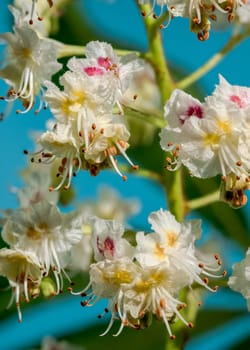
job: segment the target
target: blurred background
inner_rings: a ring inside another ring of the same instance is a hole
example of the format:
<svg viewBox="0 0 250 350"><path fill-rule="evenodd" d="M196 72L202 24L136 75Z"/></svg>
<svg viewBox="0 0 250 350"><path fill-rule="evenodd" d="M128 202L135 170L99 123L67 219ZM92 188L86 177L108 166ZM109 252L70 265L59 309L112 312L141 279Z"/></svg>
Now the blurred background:
<svg viewBox="0 0 250 350"><path fill-rule="evenodd" d="M98 349L126 349L163 350L166 333L163 325L156 322L149 329L139 332L126 328L117 339L110 334L104 337L98 337L106 327L108 319L98 320L97 316L105 306L105 302L92 308L82 309L77 297L63 295L45 302L40 301L23 308L23 323L18 325L15 307L6 312L5 307L8 302L8 296L1 297L0 328L1 350L25 350L39 347L44 336L50 336L70 342L87 350ZM54 37L66 43L82 45L91 40L106 41L120 48L147 51L147 42L142 19L134 0L72 0L60 20L60 30ZM246 303L239 294L222 289L214 295L205 295L204 302L190 340L185 349L221 350L250 349L250 318L246 310ZM19 175L27 163L27 159L23 153L24 149L34 149L32 135L34 131L44 130L46 121L51 116L48 110L36 115L31 114L19 115L12 113L0 123L0 156L2 160L0 178L1 183L0 210L17 208L18 203L12 189L23 185ZM147 218L150 212L166 207L164 194L160 185L155 182L139 178L131 173L125 183L117 176L110 171L106 171L94 178L87 173L81 172L74 181L77 192L75 203L97 198L100 185L105 184L114 187L124 199L134 199L140 202L140 213L131 217L128 224L138 229L148 230ZM184 19L174 19L162 33L167 58L174 69L182 75L192 72L224 46L230 35L232 28L226 25L211 31L210 39L201 43L193 33L189 33L189 22ZM222 258L229 267L235 262L240 260L243 256L249 240L249 206L234 212L223 204L213 209L202 210L196 215L204 217L204 241L211 245L211 238L222 255L225 250L228 254ZM231 84L250 86L249 58L250 40L245 40L230 53L221 63L198 82L198 89L201 96L211 93L218 82L218 74L222 74ZM12 19L7 7L10 1L1 0L0 9L0 33L11 31ZM139 162L142 156L147 151L148 157L153 161L154 155L150 149L145 146L135 156ZM189 188L189 195L194 198L201 188L193 181ZM0 80L0 95L5 95L6 85ZM227 228L223 231L222 218L227 218ZM215 184L208 182L202 185L212 189ZM0 48L0 63L3 58L3 47ZM233 238L238 235L240 243L236 244ZM0 111L6 107L3 102ZM131 149L132 160L134 153ZM213 219L213 224L208 223Z"/></svg>

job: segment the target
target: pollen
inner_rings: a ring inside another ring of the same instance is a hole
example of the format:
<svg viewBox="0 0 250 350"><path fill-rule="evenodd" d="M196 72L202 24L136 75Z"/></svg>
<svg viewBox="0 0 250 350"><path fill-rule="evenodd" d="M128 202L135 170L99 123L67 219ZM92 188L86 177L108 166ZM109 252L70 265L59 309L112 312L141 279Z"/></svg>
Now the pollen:
<svg viewBox="0 0 250 350"><path fill-rule="evenodd" d="M115 272L113 273L115 274L109 275L110 274L105 274L105 271L103 276L105 280L109 283L113 284L114 285L119 285L123 283L131 283L132 281L132 277L130 273L128 271L124 270L119 270Z"/></svg>
<svg viewBox="0 0 250 350"><path fill-rule="evenodd" d="M167 244L170 247L176 246L175 245L177 241L177 236L175 232L167 232L166 234Z"/></svg>

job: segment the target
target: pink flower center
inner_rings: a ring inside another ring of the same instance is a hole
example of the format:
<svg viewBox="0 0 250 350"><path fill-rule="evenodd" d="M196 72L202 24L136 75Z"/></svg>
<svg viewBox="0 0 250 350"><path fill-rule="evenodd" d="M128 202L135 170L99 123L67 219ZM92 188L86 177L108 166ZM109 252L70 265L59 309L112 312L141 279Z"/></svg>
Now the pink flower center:
<svg viewBox="0 0 250 350"><path fill-rule="evenodd" d="M231 97L230 95L230 101L231 101L237 104L239 108L243 108L245 107L245 103L244 102L240 97L241 96L236 95L232 95Z"/></svg>
<svg viewBox="0 0 250 350"><path fill-rule="evenodd" d="M97 237L97 247L99 252L102 256L106 258L113 257L115 252L115 247L113 239L109 237L106 238L103 243L101 242L100 241L99 237Z"/></svg>
<svg viewBox="0 0 250 350"><path fill-rule="evenodd" d="M196 105L192 105L194 106L189 106L186 112L186 115L181 115L179 119L181 124L183 125L187 119L188 120L191 116L194 116L200 119L204 118L203 117L203 111L201 107L202 106Z"/></svg>
<svg viewBox="0 0 250 350"><path fill-rule="evenodd" d="M103 69L96 67L86 67L85 69L84 67L84 72L89 76L99 76L103 75Z"/></svg>
<svg viewBox="0 0 250 350"><path fill-rule="evenodd" d="M99 66L100 66L106 69L106 70L110 70L110 69L112 66L112 64L108 57L99 57L97 61Z"/></svg>

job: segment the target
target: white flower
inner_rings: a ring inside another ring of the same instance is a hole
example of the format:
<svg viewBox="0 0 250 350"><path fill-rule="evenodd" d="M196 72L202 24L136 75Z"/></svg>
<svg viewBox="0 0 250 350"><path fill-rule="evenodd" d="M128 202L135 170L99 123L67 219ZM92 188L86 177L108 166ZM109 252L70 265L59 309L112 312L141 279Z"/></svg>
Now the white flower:
<svg viewBox="0 0 250 350"><path fill-rule="evenodd" d="M33 28L24 22L19 26L14 26L14 33L5 33L0 35L0 39L7 43L6 58L0 71L0 75L10 86L7 98L1 97L7 101L13 101L17 99L20 99L24 106L24 110L17 110L17 113L26 113L33 107L35 100L35 96L41 94L39 111L43 102L43 85L45 80L50 80L53 74L60 70L61 66L57 61L57 57L58 43L50 39L41 39Z"/></svg>
<svg viewBox="0 0 250 350"><path fill-rule="evenodd" d="M137 170L138 166L134 165L127 155L126 150L129 146L128 141L130 134L125 125L118 120L115 116L111 116L113 118L110 123L105 117L104 123L100 122L92 132L90 142L88 147L84 153L84 157L87 162L98 168L103 164L107 166L112 166L119 175L126 181L126 176L122 174L117 165L115 157L121 154L133 168Z"/></svg>
<svg viewBox="0 0 250 350"><path fill-rule="evenodd" d="M58 196L58 192L52 192L48 190L51 185L50 168L43 169L35 170L31 167L25 170L22 177L25 181L25 186L19 189L15 189L15 193L16 193L21 207L27 207L40 201L45 199L52 204L57 204L59 195Z"/></svg>
<svg viewBox="0 0 250 350"><path fill-rule="evenodd" d="M78 134L82 135L86 148L88 145L88 134L99 115L103 116L103 115L111 112L112 104L107 101L105 97L103 97L103 90L105 90L105 81L98 80L94 81L85 75L68 71L60 78L60 84L64 87L61 91L57 86L50 82L46 82L47 90L45 95L45 99L49 104L51 110L57 120L62 123L67 124L71 124L73 129L74 125Z"/></svg>
<svg viewBox="0 0 250 350"><path fill-rule="evenodd" d="M195 100L188 96L184 99L185 93L176 90L167 103L165 110L165 118L170 120L170 124L160 133L161 145L164 150L172 152L174 161L168 158L169 168L177 169L182 163L188 168L193 176L204 178L212 177L219 174L226 176L232 173L238 176L247 175L250 167L249 117L248 108L242 108L236 103L229 98L225 97L219 102L219 90L218 87L215 96L207 98L205 102L200 107ZM187 112L189 108L194 110L194 113L187 117ZM179 107L184 100L183 109ZM175 123L171 120L175 117ZM227 96L227 89L225 96Z"/></svg>
<svg viewBox="0 0 250 350"><path fill-rule="evenodd" d="M58 18L63 12L65 6L69 0L14 0L14 4L15 8L12 7L12 11L15 17L18 15L20 21L24 21L28 23L37 31L42 35L48 37L52 32L54 33L57 29L58 24L57 22Z"/></svg>
<svg viewBox="0 0 250 350"><path fill-rule="evenodd" d="M236 13L238 21L243 24L248 25L249 25L250 19L250 2L249 0L245 0L241 6L237 8Z"/></svg>
<svg viewBox="0 0 250 350"><path fill-rule="evenodd" d="M64 340L58 341L54 338L50 336L45 336L42 341L40 350L84 350L84 348L77 346L68 342ZM34 350L33 348L32 350Z"/></svg>
<svg viewBox="0 0 250 350"><path fill-rule="evenodd" d="M113 188L108 186L100 186L97 199L93 200L88 200L80 206L80 210L89 212L89 217L91 214L99 217L103 219L107 219L114 220L120 222L124 224L129 216L137 214L140 210L141 205L137 198L132 198L126 199L121 197L117 191Z"/></svg>
<svg viewBox="0 0 250 350"><path fill-rule="evenodd" d="M246 298L248 310L250 311L250 249L248 249L245 259L244 259L240 262L233 265L233 272L229 279L228 283L229 287L233 289L235 291L239 292Z"/></svg>
<svg viewBox="0 0 250 350"><path fill-rule="evenodd" d="M142 267L149 267L156 266L161 263L165 263L168 268L172 268L182 275L182 281L183 285L191 285L194 281L205 287L211 291L214 291L204 281L201 275L205 275L215 277L219 276L210 273L211 271L215 272L219 270L221 266L213 267L214 264L206 266L201 256L199 260L196 255L196 250L194 244L195 240L199 237L201 232L200 225L201 224L200 220L190 220L180 224L170 212L161 210L151 213L149 217L149 222L151 223L153 232L146 235L142 232L137 233L136 238L137 243L135 257ZM214 262L216 265L216 261L214 258Z"/></svg>
<svg viewBox="0 0 250 350"><path fill-rule="evenodd" d="M19 249L16 250L4 248L0 250L0 275L7 278L11 287L13 291L12 297L9 305L11 305L13 301L15 301L18 313L19 322L22 322L22 316L20 308L20 303L22 296L24 296L24 300L29 303L30 296L34 298L37 297L37 293L39 293L39 287L42 277L42 267L38 260L36 255L32 252L23 251Z"/></svg>
<svg viewBox="0 0 250 350"><path fill-rule="evenodd" d="M176 338L172 333L170 326L171 320L176 316L187 326L191 328L194 326L191 322L187 322L180 312L180 310L186 306L185 304L176 298L176 296L183 285L182 274L177 271L173 267L169 268L164 263L151 267L143 268L138 271L137 277L131 288L127 288L124 293L123 302L121 309L120 316L123 323L137 329L140 329L148 326L147 321L148 315L152 314L164 322L171 339Z"/></svg>
<svg viewBox="0 0 250 350"><path fill-rule="evenodd" d="M153 314L164 322L171 338L175 338L170 329L170 322L172 317L176 315L188 326L192 328L192 324L188 322L181 316L180 309L184 307L183 303L175 297L179 290L183 286L182 279L182 275L172 268L168 268L165 264L160 264L154 267L143 268L136 264L130 259L126 257L119 259L100 261L90 266L90 283L84 290L78 293L71 292L74 294L80 294L86 299L80 303L83 306L92 306L101 298L108 298L108 307L104 309L104 313L111 312L111 318L108 326L102 335L107 334L117 317L121 323L119 328L115 335L118 336L122 331L125 325L138 329L148 326L147 315Z"/></svg>
<svg viewBox="0 0 250 350"><path fill-rule="evenodd" d="M44 274L48 275L51 269L53 271L57 285L57 293L59 293L61 286L61 282L58 277L61 273L67 262L69 251L72 246L80 241L81 237L81 227L78 218L74 218L71 214L61 214L57 207L43 200L29 207L17 209L7 220L3 227L2 234L3 239L12 247L16 249L22 249L28 252L35 254L40 264L44 269Z"/></svg>
<svg viewBox="0 0 250 350"><path fill-rule="evenodd" d="M81 158L79 154L81 145L81 139L79 135L74 135L73 131L70 125L66 125L58 123L52 131L47 131L40 136L37 140L37 143L41 145L43 148L35 153L30 153L30 158L31 162L50 164L56 161L56 160L60 160L60 163L58 167L58 171L56 175L60 180L55 187L51 186L49 190L57 190L64 185L64 189L68 189L70 186L72 178L80 170L81 166Z"/></svg>
<svg viewBox="0 0 250 350"><path fill-rule="evenodd" d="M123 317L123 311L124 307L123 304L125 291L131 288L135 281L140 270L138 266L133 263L131 259L124 257L125 258L110 260L103 260L93 264L91 264L89 273L90 275L90 282L84 290L78 293L72 292L72 294L81 294L85 299L82 303L81 301L82 306L92 306L99 300L102 298L108 299L108 306L105 310L105 312L111 312L111 318L108 327L102 335L105 335L111 328L116 318L121 317L121 325L118 331L115 335L119 335L126 323ZM92 291L89 291L90 287Z"/></svg>
<svg viewBox="0 0 250 350"><path fill-rule="evenodd" d="M120 223L113 220L106 220L100 219L96 217L91 221L93 222L92 227L93 232L92 235L92 244L94 251L94 256L96 261L107 259L112 260L119 259L125 256L131 258L134 253L134 248L130 245L126 239L122 238L125 230L124 226Z"/></svg>
<svg viewBox="0 0 250 350"><path fill-rule="evenodd" d="M207 97L206 100L207 103L213 105L218 106L222 104L228 106L229 108L244 109L250 107L250 88L236 85L232 85L221 75L219 75L219 83L216 87L212 95Z"/></svg>
<svg viewBox="0 0 250 350"><path fill-rule="evenodd" d="M134 74L142 68L142 61L138 59L135 54L126 55L122 57L117 56L111 45L104 42L92 41L87 44L85 50L86 59L76 59L74 58L69 61L68 66L71 70L80 74L85 74L95 80L99 80L102 76L106 81L106 99L113 101L121 108L120 104L120 100L123 94L127 89Z"/></svg>

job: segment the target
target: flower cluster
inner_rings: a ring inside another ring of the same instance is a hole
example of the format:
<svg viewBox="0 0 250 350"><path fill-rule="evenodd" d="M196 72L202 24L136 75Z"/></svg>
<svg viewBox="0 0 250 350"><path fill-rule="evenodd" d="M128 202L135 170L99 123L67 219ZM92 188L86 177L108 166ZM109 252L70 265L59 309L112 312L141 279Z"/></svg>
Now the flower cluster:
<svg viewBox="0 0 250 350"><path fill-rule="evenodd" d="M95 41L88 43L85 49L85 58L71 58L67 65L69 70L60 77L61 90L55 84L49 81L46 82L47 90L45 94L45 99L57 121L51 130L45 132L38 138L37 142L41 146L41 150L31 156L31 161L46 163L50 163L57 159L60 163L57 174L60 180L56 187L51 189L58 189L64 185L65 190L70 187L72 177L81 169L88 169L93 176L97 175L101 169L112 166L125 181L127 177L122 174L116 163L116 155L122 155L134 169L138 169L127 156L126 150L129 146L128 142L130 134L125 124L120 116L113 114L114 108L118 108L122 113L122 107L120 103L123 94L127 89L134 73L141 69L142 65L135 55L127 55L121 58L117 56L110 44Z"/></svg>
<svg viewBox="0 0 250 350"><path fill-rule="evenodd" d="M165 117L168 122L167 127L161 131L161 145L164 150L170 152L173 156L167 158L168 163L167 168L172 171L179 168L181 164L185 165L189 170L191 175L201 178L208 178L218 175L222 175L223 187L223 191L227 200L231 201L234 206L238 207L244 205L247 199L243 192L244 190L249 188L250 153L249 124L250 92L250 88L231 85L220 75L220 82L211 96L206 97L204 104L181 90L175 90L165 106Z"/></svg>
<svg viewBox="0 0 250 350"><path fill-rule="evenodd" d="M179 291L186 287L190 288L195 283L211 291L215 291L217 287L210 287L208 277L220 277L215 273L220 270L221 261L217 253L214 259L208 259L195 248L194 243L200 234L200 220L191 220L180 224L170 212L161 210L150 214L149 219L153 232L149 234L137 232L135 247L124 238L124 226L116 221L96 219L93 222L93 227L92 243L96 262L90 265L90 283L82 292L74 292L70 289L73 294L81 294L85 300L81 302L82 306L92 306L101 298L108 298L108 306L104 312L111 312L110 322L104 334L108 332L116 319L120 319L120 327L116 334L120 334L124 326L140 329L149 326L147 320L153 315L164 322L170 337L174 339L170 325L173 319L177 317L189 327L193 327L192 323L185 320L180 311L186 305L178 299Z"/></svg>
<svg viewBox="0 0 250 350"><path fill-rule="evenodd" d="M208 39L211 26L211 20L216 22L218 17L226 17L228 22L232 22L237 14L238 15L238 19L244 23L249 11L245 1L239 0L228 0L224 1L218 0L170 0L154 0L152 11L156 19L161 16L165 8L169 18L174 17L182 17L190 19L190 30L195 33L196 33L199 40L203 41ZM160 7L160 14L156 16L155 12L157 5ZM149 0L138 0L139 4L149 3Z"/></svg>
<svg viewBox="0 0 250 350"><path fill-rule="evenodd" d="M37 175L37 173L32 173L30 179L33 184L33 188L29 190L20 189L17 193L20 200L20 208L15 211L10 211L7 215L2 228L2 238L9 248L2 248L0 251L0 274L8 279L9 283L13 290L10 306L14 300L17 307L19 320L21 323L22 319L20 308L20 302L23 301L29 302L30 297L34 298L38 296L41 289L44 295L48 294L51 295L59 294L63 287L63 276L70 280L64 269L69 262L71 247L78 243L82 237L81 217L78 212L72 213L62 214L56 206L56 199L50 195L50 193L40 186L38 187L42 177ZM46 187L46 175L43 182ZM55 283L50 277L53 274Z"/></svg>
<svg viewBox="0 0 250 350"><path fill-rule="evenodd" d="M1 96L2 99L12 104L16 100L20 100L23 105L23 109L17 109L16 113L26 113L32 109L35 103L35 97L39 95L40 103L37 112L41 109L44 104L43 94L44 94L45 81L51 79L53 75L61 69L62 65L57 61L59 48L61 44L51 39L41 36L41 33L24 21L22 15L15 6L10 8L15 18L15 22L13 28L13 33L4 33L0 35L0 39L7 44L6 55L6 59L1 63L0 76L10 86L6 97Z"/></svg>

